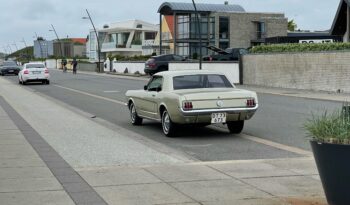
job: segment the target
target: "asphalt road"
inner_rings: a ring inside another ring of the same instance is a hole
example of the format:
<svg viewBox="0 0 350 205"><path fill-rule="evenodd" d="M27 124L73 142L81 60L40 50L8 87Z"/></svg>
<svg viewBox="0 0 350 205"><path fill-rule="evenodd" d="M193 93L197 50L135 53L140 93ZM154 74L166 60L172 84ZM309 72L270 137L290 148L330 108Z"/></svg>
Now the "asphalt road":
<svg viewBox="0 0 350 205"><path fill-rule="evenodd" d="M193 157L201 161L233 160L278 158L297 157L302 155L296 153L284 150L277 146L270 146L266 144L247 139L242 135L233 135L229 134L226 128L218 128L211 126L203 128L187 128L180 131L180 136L176 138L167 138L162 133L160 124L151 121L145 120L142 126L132 126L129 119L129 112L126 106L119 102L125 102L124 94L127 90L134 89L142 89L146 81L138 79L138 80L117 78L112 76L102 76L82 74L74 75L71 73L65 73L55 70L50 70L52 79L50 85L32 84L26 87L56 99L85 112L131 131L142 135L146 138L163 144ZM341 106L341 103L292 97L279 96L259 93L259 103L260 107L258 111L252 119L246 122L243 133L248 135L289 146L307 150L311 150L310 149L303 127L303 123L314 114L320 113L326 109L331 110ZM5 76L16 84L17 82L17 76Z"/></svg>

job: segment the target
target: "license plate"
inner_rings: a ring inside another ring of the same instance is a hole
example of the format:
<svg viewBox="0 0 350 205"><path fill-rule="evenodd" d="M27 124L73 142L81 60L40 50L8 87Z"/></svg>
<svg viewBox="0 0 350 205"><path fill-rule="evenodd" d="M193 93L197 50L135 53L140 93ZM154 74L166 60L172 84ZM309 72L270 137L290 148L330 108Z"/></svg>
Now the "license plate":
<svg viewBox="0 0 350 205"><path fill-rule="evenodd" d="M14 70L10 70L7 72L11 73L15 71Z"/></svg>
<svg viewBox="0 0 350 205"><path fill-rule="evenodd" d="M211 116L211 122L212 124L221 123L225 123L226 121L226 113L212 113Z"/></svg>
<svg viewBox="0 0 350 205"><path fill-rule="evenodd" d="M31 73L36 74L40 74L42 72L40 71L34 71Z"/></svg>

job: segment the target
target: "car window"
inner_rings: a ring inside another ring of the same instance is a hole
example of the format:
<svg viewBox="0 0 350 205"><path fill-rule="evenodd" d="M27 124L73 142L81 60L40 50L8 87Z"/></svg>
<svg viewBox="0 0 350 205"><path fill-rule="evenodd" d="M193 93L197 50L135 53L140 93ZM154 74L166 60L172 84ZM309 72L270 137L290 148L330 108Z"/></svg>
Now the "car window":
<svg viewBox="0 0 350 205"><path fill-rule="evenodd" d="M27 64L26 67L27 69L34 68L44 68L46 67L42 64Z"/></svg>
<svg viewBox="0 0 350 205"><path fill-rule="evenodd" d="M173 78L173 86L174 90L184 89L188 89L209 88L232 88L233 86L224 75L212 74L202 74L200 75L191 75L177 76Z"/></svg>
<svg viewBox="0 0 350 205"><path fill-rule="evenodd" d="M147 90L150 91L156 91L157 88L162 88L162 86L163 78L160 76L156 76L154 77L153 77L151 81L149 83L147 87Z"/></svg>
<svg viewBox="0 0 350 205"><path fill-rule="evenodd" d="M183 57L181 56L175 55L173 56L175 61L183 61Z"/></svg>

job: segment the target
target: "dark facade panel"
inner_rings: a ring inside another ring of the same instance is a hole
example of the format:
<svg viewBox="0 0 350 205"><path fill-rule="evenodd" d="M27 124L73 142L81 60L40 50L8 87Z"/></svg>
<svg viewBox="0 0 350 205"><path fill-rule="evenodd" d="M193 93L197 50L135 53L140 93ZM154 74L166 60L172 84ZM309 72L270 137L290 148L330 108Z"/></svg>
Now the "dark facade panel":
<svg viewBox="0 0 350 205"><path fill-rule="evenodd" d="M200 12L245 12L245 10L240 5L228 4L229 5L221 4L210 4L198 3L197 5L196 3L197 10ZM186 12L190 12L190 13L194 12L194 7L192 3L181 3L169 2L165 2L158 8L158 13L165 15L171 15L175 12L182 12L180 13Z"/></svg>

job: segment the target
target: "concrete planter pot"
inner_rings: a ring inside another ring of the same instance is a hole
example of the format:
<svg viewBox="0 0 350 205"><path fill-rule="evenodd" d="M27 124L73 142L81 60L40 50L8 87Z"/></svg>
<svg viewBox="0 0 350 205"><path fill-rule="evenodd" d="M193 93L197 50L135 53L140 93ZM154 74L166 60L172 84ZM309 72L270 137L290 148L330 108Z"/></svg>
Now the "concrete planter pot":
<svg viewBox="0 0 350 205"><path fill-rule="evenodd" d="M340 144L322 143L315 141L310 141L310 142L319 173L327 200L330 205L349 205L350 203L350 145L345 144Z"/></svg>

